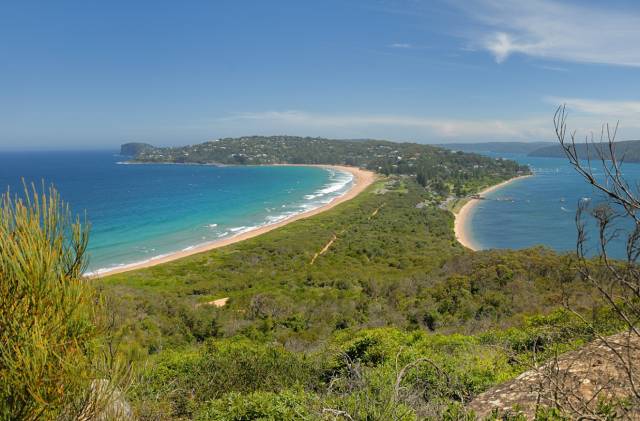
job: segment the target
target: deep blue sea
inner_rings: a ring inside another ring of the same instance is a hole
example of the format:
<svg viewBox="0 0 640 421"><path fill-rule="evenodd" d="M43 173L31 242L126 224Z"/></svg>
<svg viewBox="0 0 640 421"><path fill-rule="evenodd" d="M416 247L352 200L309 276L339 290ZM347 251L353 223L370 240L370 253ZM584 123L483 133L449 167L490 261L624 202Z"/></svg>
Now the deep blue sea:
<svg viewBox="0 0 640 421"><path fill-rule="evenodd" d="M89 271L97 271L148 260L242 233L260 226L276 222L327 203L350 188L353 177L348 173L318 168L273 166L263 167L225 167L186 165L122 164L125 158L111 151L91 152L0 152L0 190L6 191L8 185L14 193L22 190L22 176L27 183L54 184L75 214L86 214L91 224L89 251Z"/></svg>
<svg viewBox="0 0 640 421"><path fill-rule="evenodd" d="M487 200L479 201L472 211L470 217L470 233L475 244L484 249L497 248L524 248L537 245L544 245L558 251L576 251L577 232L575 214L580 201L587 200L593 205L602 202L603 197L582 179L569 164L567 160L562 158L535 158L524 155L484 153L488 156L509 158L530 166L535 176L514 181L504 187L487 194ZM640 181L640 163L623 163L623 174L632 187ZM614 257L621 258L625 256L624 235L613 242L610 251ZM589 225L591 234L589 250L593 256L597 252L593 226ZM621 221L615 226L625 232L629 232L630 226ZM596 175L602 177L602 166L594 163L593 168Z"/></svg>

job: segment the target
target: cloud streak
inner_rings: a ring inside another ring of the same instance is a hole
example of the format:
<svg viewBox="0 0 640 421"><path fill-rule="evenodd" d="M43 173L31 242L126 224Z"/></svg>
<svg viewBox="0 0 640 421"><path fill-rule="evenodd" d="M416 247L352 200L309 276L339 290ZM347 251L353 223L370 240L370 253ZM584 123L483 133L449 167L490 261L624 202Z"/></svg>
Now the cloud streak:
<svg viewBox="0 0 640 421"><path fill-rule="evenodd" d="M408 43L394 43L390 45L390 48L401 49L409 49L413 48L412 44Z"/></svg>
<svg viewBox="0 0 640 421"><path fill-rule="evenodd" d="M546 97L545 101L556 106L565 104L569 112L568 123L570 130L575 129L579 136L589 135L593 133L597 134L601 132L605 124L614 125L619 122L618 140L631 139L636 139L640 138L640 101L622 101L564 97Z"/></svg>
<svg viewBox="0 0 640 421"><path fill-rule="evenodd" d="M232 125L255 128L259 133L268 130L286 133L313 133L317 135L332 137L386 137L393 139L434 141L449 140L464 140L477 141L489 139L517 139L521 140L547 138L551 135L549 119L529 119L511 120L491 119L483 120L435 118L401 115L337 115L296 111L267 111L252 113L242 113L218 119L215 125L228 127Z"/></svg>
<svg viewBox="0 0 640 421"><path fill-rule="evenodd" d="M561 3L551 0L472 0L458 5L484 29L473 34L471 42L474 47L489 51L498 63L502 63L514 54L521 54L533 57L571 62L590 63L640 67L640 14L638 10L620 11L600 6L593 6L582 3Z"/></svg>
<svg viewBox="0 0 640 421"><path fill-rule="evenodd" d="M636 121L640 120L640 101L621 101L599 100L579 98L568 98L548 97L547 102L554 104L565 104L569 109L585 114L590 114L596 116L614 117L621 119L630 119Z"/></svg>

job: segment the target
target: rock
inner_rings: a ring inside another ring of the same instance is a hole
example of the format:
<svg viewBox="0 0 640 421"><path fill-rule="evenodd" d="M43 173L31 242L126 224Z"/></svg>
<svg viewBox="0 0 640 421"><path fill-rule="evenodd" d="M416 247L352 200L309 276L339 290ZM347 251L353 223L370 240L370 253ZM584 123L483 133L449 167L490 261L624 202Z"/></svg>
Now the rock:
<svg viewBox="0 0 640 421"><path fill-rule="evenodd" d="M640 403L633 393L626 362L634 362L635 368L631 377L636 385L640 382L640 336L633 333L626 332L593 342L575 351L564 354L536 369L525 372L513 380L495 387L477 396L468 406L481 419L490 415L493 410L517 412L515 408L528 418L533 419L538 406L554 407L558 406L565 410L573 419L585 414L594 413L600 400L606 401L625 400L629 402L628 410L616 408L617 414L625 419L640 419Z"/></svg>

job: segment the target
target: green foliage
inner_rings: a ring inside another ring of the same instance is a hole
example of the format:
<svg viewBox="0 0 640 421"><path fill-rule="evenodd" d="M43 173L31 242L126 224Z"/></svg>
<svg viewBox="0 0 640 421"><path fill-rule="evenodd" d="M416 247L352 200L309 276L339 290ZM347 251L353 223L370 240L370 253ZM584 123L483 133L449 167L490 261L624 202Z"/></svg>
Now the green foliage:
<svg viewBox="0 0 640 421"><path fill-rule="evenodd" d="M441 267L448 256L464 252L453 237L451 216L448 212L431 207L419 209L415 205L423 201L426 193L414 183L406 182L403 194L381 182L360 196L310 220L301 220L275 231L234 245L145 270L112 276L100 281L101 289L117 301L113 311L118 312L131 347L146 353L205 340L209 337L241 334L250 337L304 346L330 334L335 330L364 325L377 325L390 322L406 324L406 307L411 304L417 288L424 289L432 282L424 273ZM224 297L230 297L228 304L220 309L202 303ZM313 257L335 234L337 238L328 251L311 263ZM375 193L385 187L385 194Z"/></svg>
<svg viewBox="0 0 640 421"><path fill-rule="evenodd" d="M279 393L267 392L255 392L248 394L243 394L232 392L219 399L207 402L194 418L198 420L241 421L249 420L272 421L291 421L303 419L315 419L309 409L317 399L307 393L287 390Z"/></svg>
<svg viewBox="0 0 640 421"><path fill-rule="evenodd" d="M477 417L473 411L468 411L461 403L457 402L450 402L447 406L443 411L440 418L444 421L476 421Z"/></svg>
<svg viewBox="0 0 640 421"><path fill-rule="evenodd" d="M190 146L171 148L149 148L147 144L137 148L135 159L141 162L212 163L237 165L276 164L334 164L364 167L385 175L408 175L415 176L418 183L439 195L446 196L453 190L448 185L454 186L453 191L460 196L477 191L478 187L493 184L521 173L529 173L528 167L519 166L515 161L499 159L495 160L479 155L452 151L433 146L413 143L399 143L375 140L357 141L288 136L253 137L227 138Z"/></svg>
<svg viewBox="0 0 640 421"><path fill-rule="evenodd" d="M175 417L193 416L195 410L209 400L221 399L228 393L276 392L299 385L311 388L319 381L320 375L315 361L306 358L302 355L286 351L282 346L259 344L246 339L233 339L222 341L207 341L204 346L187 351L183 350L160 353L157 357L150 359L137 384L132 390L132 395L136 401L142 402L141 415L162 408ZM162 397L162 402L154 404L153 400L157 397Z"/></svg>
<svg viewBox="0 0 640 421"><path fill-rule="evenodd" d="M240 335L260 341L276 341L291 349L300 351L313 348L317 342L340 330L390 325L408 329L424 329L441 332L460 331L468 332L519 324L523 315L549 311L563 302L558 290L563 282L569 291L580 283L556 268L571 264L570 259L541 248L521 252L501 251L466 253L454 239L450 213L432 206L418 208L428 194L414 182L403 180L402 186L393 180L378 183L356 198L314 218L300 221L250 240L159 266L109 277L100 281L100 288L117 302L113 311L118 313L132 354L142 356L165 349L204 341L208 338ZM221 297L231 297L223 309L201 304ZM313 257L335 234L337 238L327 252L311 263Z"/></svg>
<svg viewBox="0 0 640 421"><path fill-rule="evenodd" d="M233 338L207 341L205 345L177 351L166 351L148 360L145 372L133 391L132 399L141 414L167 414L174 418L225 419L267 419L304 414L310 419L319 419L340 413L347 414L355 419L452 419L475 419L461 407L476 395L491 386L511 379L524 370L527 362L533 363L529 350L502 346L481 336L427 334L421 331L406 332L395 328L361 329L355 332L338 331L324 344L312 352L302 353L287 351L279 346L258 343L252 340ZM576 345L573 338L558 339L547 345L569 350ZM536 333L532 332L526 340L533 341ZM545 357L541 352L537 361ZM232 418L222 418L223 413Z"/></svg>
<svg viewBox="0 0 640 421"><path fill-rule="evenodd" d="M216 250L147 269L108 277L100 281L101 290L116 301L113 309L120 313L127 352L148 363L131 399L141 414L168 414L176 418L194 418L205 408L241 402L240 396L263 396L299 389L318 398L321 408L344 412L358 419L437 419L458 414L451 405L467 402L479 393L524 371L535 357L539 362L553 353L574 348L590 338L593 332L558 311L565 299L571 299L581 308L592 308L587 287L574 275L572 259L541 248L519 251L465 252L453 238L451 214L432 205L419 207L431 194L407 177L393 177L380 181L356 198L314 218L299 221L259 237ZM592 313L602 332L611 327L606 313L594 308ZM222 309L202 304L221 297L231 298ZM330 250L312 262L312 257L336 234ZM305 406L316 417L328 416L316 407Z"/></svg>
<svg viewBox="0 0 640 421"><path fill-rule="evenodd" d="M129 142L131 143L122 144L121 147L120 154L124 156L135 156L145 151L148 151L154 149L152 145L144 143L136 142Z"/></svg>
<svg viewBox="0 0 640 421"><path fill-rule="evenodd" d="M91 393L92 383L97 378L108 380L112 374L108 371L99 372L96 365L99 358L98 340L101 333L95 326L100 313L96 311L97 298L83 277L88 231L79 221L72 221L68 211L53 188L46 194L25 188L25 194L20 198L6 194L2 196L0 204L0 419L67 419L80 413L88 416L99 407L98 397ZM92 402L93 408L87 409L87 399Z"/></svg>
<svg viewBox="0 0 640 421"><path fill-rule="evenodd" d="M476 417L464 407L476 395L557 354L578 347L598 334L614 332L622 327L612 311L595 305L591 291L576 274L573 258L541 248L519 251L468 252L455 241L452 216L441 203L450 194L461 196L526 171L513 162L442 150L431 146L373 141L356 142L285 137L225 139L191 147L160 149L144 145L125 145L142 161L250 164L307 163L359 165L387 175L358 197L330 211L240 243L159 266L96 280L100 296L81 278L88 231L76 220L75 224L53 190L49 196L28 192L23 200L2 197L0 235L0 418L91 418L104 407L118 384L117 363L102 350L116 351L143 363L127 396L140 419L291 420L295 419L412 420L472 420ZM625 402L600 402L598 407L603 419L614 419ZM541 408L536 418L542 420L565 420L558 410ZM586 324L562 308L565 303L592 316ZM523 420L517 409L505 414L494 413L492 419ZM101 328L109 324L117 332L106 338ZM210 302L223 297L230 299L219 309ZM124 338L120 345L112 343L115 336ZM108 301L108 313L101 305L103 297ZM318 255L331 239L330 248Z"/></svg>
<svg viewBox="0 0 640 421"><path fill-rule="evenodd" d="M348 157L350 162L390 174L354 199L324 213L240 243L151 268L101 279L100 289L117 303L113 307L120 315L119 328L126 338L124 350L147 364L130 396L140 415L150 419L165 417L184 419L295 419L297 415L312 419L412 420L417 419L475 419L463 406L487 388L513 378L531 365L591 340L595 332L615 331L615 318L594 304L590 290L576 274L574 259L540 247L522 251L492 251L469 253L454 240L452 215L438 205L449 192L463 195L522 171L511 163L404 144L373 159L374 151L386 150L386 142L362 142L357 146L318 139L318 161ZM317 140L282 138L244 138L223 140L183 150L158 150L141 160L210 161L220 158L220 148L242 148L242 163L254 163L251 151L262 148L266 162L311 162L299 147ZM593 315L589 328L561 309L566 302ZM230 300L220 309L206 303L226 296ZM322 155L330 145L348 155ZM270 142L280 142L279 156L271 154ZM315 256L332 239L327 252ZM517 413L504 416L520 419Z"/></svg>
<svg viewBox="0 0 640 421"><path fill-rule="evenodd" d="M490 416L485 419L488 421L528 421L526 416L522 413L521 409L518 408L502 411L496 408L495 407ZM562 420L554 418L556 411L547 411L543 409L540 411L540 415L544 421L560 421Z"/></svg>

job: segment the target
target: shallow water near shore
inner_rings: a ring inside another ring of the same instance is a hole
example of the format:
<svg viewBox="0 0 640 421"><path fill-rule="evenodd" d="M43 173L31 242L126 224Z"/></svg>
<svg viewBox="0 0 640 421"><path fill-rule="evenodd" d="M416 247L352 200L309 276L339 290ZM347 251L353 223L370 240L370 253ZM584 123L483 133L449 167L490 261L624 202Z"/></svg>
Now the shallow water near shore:
<svg viewBox="0 0 640 421"><path fill-rule="evenodd" d="M326 204L348 191L354 181L351 174L337 170L307 167L269 166L259 167L226 167L183 165L129 165L121 163L126 159L110 151L94 152L22 152L0 154L0 185L4 191L8 185L12 192L22 192L21 176L28 183L55 185L74 213L86 214L91 224L90 259L88 271L95 272L150 260L250 231L258 227L274 223Z"/></svg>
<svg viewBox="0 0 640 421"><path fill-rule="evenodd" d="M489 156L509 158L530 166L536 176L517 180L487 194L485 200L480 200L470 212L468 229L474 242L482 249L501 248L519 249L539 245L543 245L558 251L576 252L577 231L575 217L579 202L587 200L594 204L602 202L603 196L581 178L564 158L536 158L518 154L504 154L484 153ZM640 163L623 163L623 173L632 187L640 181ZM625 246L624 237L620 237L612 243L610 251L613 256L619 258L625 258ZM595 233L592 229L589 244L589 254L593 255L597 253L597 243L593 237ZM593 163L594 174L601 177L603 172L601 165ZM630 225L621 222L616 226L627 232L631 229ZM587 227L595 228L592 224Z"/></svg>

